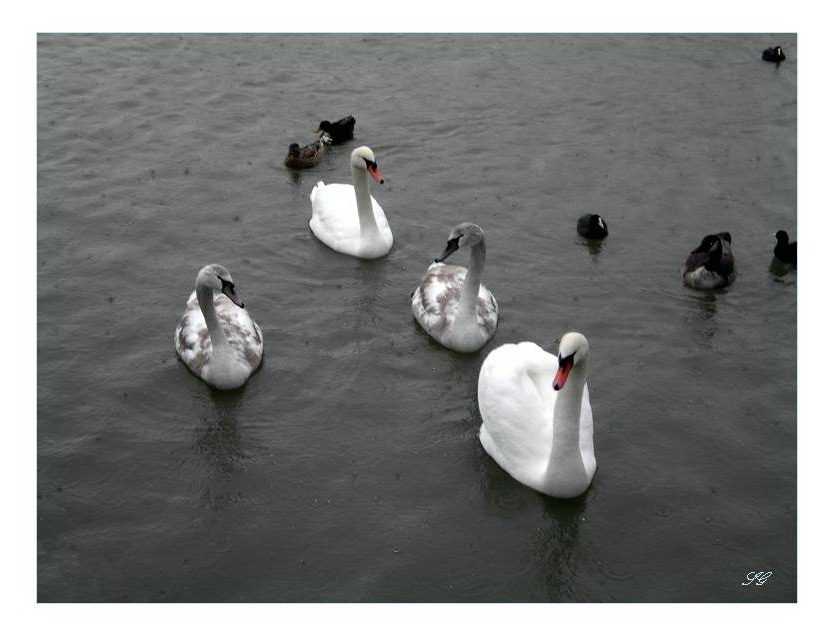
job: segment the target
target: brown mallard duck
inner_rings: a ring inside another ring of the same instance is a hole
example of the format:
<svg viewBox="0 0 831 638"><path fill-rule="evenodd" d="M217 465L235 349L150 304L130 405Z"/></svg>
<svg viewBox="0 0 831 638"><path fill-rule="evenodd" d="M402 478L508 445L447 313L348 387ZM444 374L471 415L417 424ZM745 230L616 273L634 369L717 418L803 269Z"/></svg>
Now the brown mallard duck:
<svg viewBox="0 0 831 638"><path fill-rule="evenodd" d="M313 143L302 147L296 143L291 144L284 162L286 167L297 169L310 168L316 166L319 162L321 157L325 140L321 139Z"/></svg>

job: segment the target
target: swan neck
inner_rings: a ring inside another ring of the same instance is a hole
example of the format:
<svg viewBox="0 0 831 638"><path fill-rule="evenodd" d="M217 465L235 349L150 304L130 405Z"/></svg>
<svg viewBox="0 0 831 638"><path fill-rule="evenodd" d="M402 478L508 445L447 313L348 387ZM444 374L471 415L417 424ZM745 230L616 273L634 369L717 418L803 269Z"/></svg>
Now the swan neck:
<svg viewBox="0 0 831 638"><path fill-rule="evenodd" d="M369 176L367 172L355 166L351 166L353 185L359 217L361 236L365 238L377 234L378 230L373 210L369 186Z"/></svg>
<svg viewBox="0 0 831 638"><path fill-rule="evenodd" d="M201 310L206 322L211 339L212 347L214 351L227 347L227 339L218 319L214 303L214 290L206 285L197 286L197 299Z"/></svg>
<svg viewBox="0 0 831 638"><path fill-rule="evenodd" d="M460 312L468 314L475 315L477 307L480 287L484 268L486 250L484 239L479 242L471 246L471 250L470 261L466 277L462 288L460 302Z"/></svg>
<svg viewBox="0 0 831 638"><path fill-rule="evenodd" d="M552 460L561 463L564 459L573 455L580 457L580 421L583 395L586 382L585 360L576 364L572 369L565 385L559 392L554 408L553 419L553 433Z"/></svg>

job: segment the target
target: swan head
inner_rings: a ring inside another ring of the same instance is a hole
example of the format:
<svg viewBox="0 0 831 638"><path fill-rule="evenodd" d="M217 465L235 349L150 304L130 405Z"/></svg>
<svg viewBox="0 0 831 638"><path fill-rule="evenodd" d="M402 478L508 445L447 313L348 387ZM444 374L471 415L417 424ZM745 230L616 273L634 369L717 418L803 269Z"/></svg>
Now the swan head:
<svg viewBox="0 0 831 638"><path fill-rule="evenodd" d="M484 242L484 233L481 227L472 223L461 223L452 229L449 235L446 247L442 254L433 261L436 262L443 262L449 255L466 246L472 246Z"/></svg>
<svg viewBox="0 0 831 638"><path fill-rule="evenodd" d="M354 149L350 158L350 163L353 168L360 170L366 170L378 184L384 184L384 179L378 170L378 168L373 151L367 146L361 146Z"/></svg>
<svg viewBox="0 0 831 638"><path fill-rule="evenodd" d="M224 294L235 304L241 308L244 308L244 304L240 300L235 291L233 279L229 271L224 266L217 264L210 264L202 268L197 275L196 284L196 288L204 287Z"/></svg>
<svg viewBox="0 0 831 638"><path fill-rule="evenodd" d="M586 337L579 333L571 332L565 334L561 339L558 354L558 368L553 381L552 386L555 391L561 390L565 385L571 371L574 367L585 363L588 359L589 347Z"/></svg>

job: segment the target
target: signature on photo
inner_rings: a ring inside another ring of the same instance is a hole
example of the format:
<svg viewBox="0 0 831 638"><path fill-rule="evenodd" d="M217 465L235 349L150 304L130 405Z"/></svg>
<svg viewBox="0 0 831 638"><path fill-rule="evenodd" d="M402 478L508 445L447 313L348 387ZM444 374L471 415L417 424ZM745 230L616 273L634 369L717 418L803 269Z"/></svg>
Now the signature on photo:
<svg viewBox="0 0 831 638"><path fill-rule="evenodd" d="M744 586L748 586L754 584L757 586L762 586L772 576L773 572L771 571L764 572L762 571L750 571L746 576L747 582L742 582L741 585Z"/></svg>

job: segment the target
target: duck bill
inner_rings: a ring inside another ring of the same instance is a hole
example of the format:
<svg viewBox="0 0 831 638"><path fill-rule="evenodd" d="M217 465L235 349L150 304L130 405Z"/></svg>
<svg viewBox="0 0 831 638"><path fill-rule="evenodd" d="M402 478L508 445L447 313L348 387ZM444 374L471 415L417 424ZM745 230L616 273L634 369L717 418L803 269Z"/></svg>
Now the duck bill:
<svg viewBox="0 0 831 638"><path fill-rule="evenodd" d="M564 387L570 372L574 364L569 360L567 360L562 362L556 373L552 386L555 391L559 391Z"/></svg>
<svg viewBox="0 0 831 638"><path fill-rule="evenodd" d="M377 169L371 166L367 166L367 170L376 182L376 183L383 184L384 182L384 178Z"/></svg>

